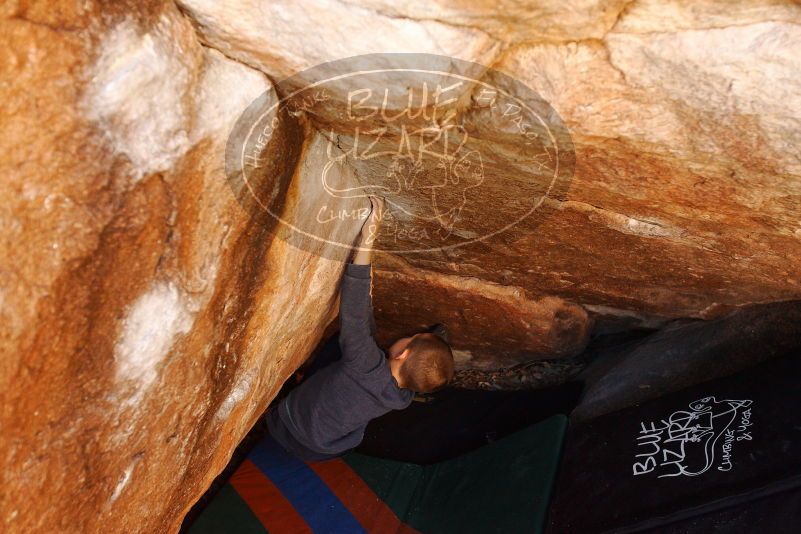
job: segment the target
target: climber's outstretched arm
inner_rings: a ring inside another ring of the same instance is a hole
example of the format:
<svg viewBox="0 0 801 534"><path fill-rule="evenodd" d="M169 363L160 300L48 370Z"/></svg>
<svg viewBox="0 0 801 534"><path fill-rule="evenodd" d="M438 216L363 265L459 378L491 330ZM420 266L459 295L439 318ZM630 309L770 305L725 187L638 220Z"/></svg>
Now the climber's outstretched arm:
<svg viewBox="0 0 801 534"><path fill-rule="evenodd" d="M368 372L383 363L384 354L374 341L375 329L370 291L371 279L371 270L370 263L373 243L380 227L380 218L383 211L383 201L371 197L372 212L364 224L352 263L346 266L342 281L340 300L340 326L339 341L342 352L342 359L345 364L355 369Z"/></svg>

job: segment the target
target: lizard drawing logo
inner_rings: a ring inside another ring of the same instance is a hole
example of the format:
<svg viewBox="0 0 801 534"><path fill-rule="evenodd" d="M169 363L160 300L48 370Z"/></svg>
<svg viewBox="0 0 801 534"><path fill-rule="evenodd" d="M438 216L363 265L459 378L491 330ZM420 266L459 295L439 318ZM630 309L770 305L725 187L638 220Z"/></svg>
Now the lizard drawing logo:
<svg viewBox="0 0 801 534"><path fill-rule="evenodd" d="M385 209L378 249L395 254L440 253L462 247L466 254L472 244L531 233L550 211L541 208L548 198L564 198L575 170L575 148L569 131L553 108L532 89L508 75L479 64L432 54L365 54L317 65L279 82L248 106L231 130L225 152L225 176L234 195L255 221L274 227L277 235L298 247L334 257L352 248L351 231L357 220L366 216L369 196L383 197Z"/></svg>
<svg viewBox="0 0 801 534"><path fill-rule="evenodd" d="M732 444L737 441L748 441L752 439L750 429L752 400L717 399L713 396L708 396L688 404L689 410L677 410L658 423L641 423L639 434L636 439L638 452L632 469L635 477L658 471L658 478L682 476L694 477L704 474L714 467L721 471L729 471L732 467Z"/></svg>
<svg viewBox="0 0 801 534"><path fill-rule="evenodd" d="M410 217L437 223L439 238L446 239L455 228L472 190L481 186L485 179L483 162L480 152L476 150L461 151L453 155L426 158L408 154L397 154L391 157L383 180L358 186L342 187L329 177L329 172L337 165L342 165L347 155L341 154L334 156L329 146L328 154L329 158L321 173L322 186L330 196L340 198L367 198L371 193L383 196L391 209ZM407 200L410 193L422 194L427 200L424 209L415 209Z"/></svg>

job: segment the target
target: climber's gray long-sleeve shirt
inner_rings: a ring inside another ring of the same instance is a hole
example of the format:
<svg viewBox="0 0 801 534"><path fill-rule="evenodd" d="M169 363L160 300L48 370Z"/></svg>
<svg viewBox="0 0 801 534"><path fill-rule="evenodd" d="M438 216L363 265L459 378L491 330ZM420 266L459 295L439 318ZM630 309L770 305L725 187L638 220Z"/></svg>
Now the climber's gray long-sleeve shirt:
<svg viewBox="0 0 801 534"><path fill-rule="evenodd" d="M400 388L391 373L385 354L376 344L370 292L370 265L347 264L341 285L339 342L342 354L341 359L319 370L291 392L277 407L277 412L267 419L270 434L286 449L300 456L308 456L298 444L322 455L336 455L355 447L361 442L367 422L392 410L406 408L411 402L413 394L410 390Z"/></svg>

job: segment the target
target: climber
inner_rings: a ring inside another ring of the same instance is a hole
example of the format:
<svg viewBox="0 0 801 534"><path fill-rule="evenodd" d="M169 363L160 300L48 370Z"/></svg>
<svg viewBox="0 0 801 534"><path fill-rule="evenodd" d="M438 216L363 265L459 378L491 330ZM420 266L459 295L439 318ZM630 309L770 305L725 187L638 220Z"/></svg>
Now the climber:
<svg viewBox="0 0 801 534"><path fill-rule="evenodd" d="M451 349L442 336L427 331L397 340L384 352L376 343L370 291L372 245L379 231L384 212L383 198L370 197L372 208L362 227L352 261L346 265L341 287L339 344L342 356L307 377L281 401L269 410L266 416L268 430L273 439L290 453L305 461L318 461L341 456L361 443L367 422L390 411L408 407L415 393L432 392L445 386L453 377L454 363Z"/></svg>

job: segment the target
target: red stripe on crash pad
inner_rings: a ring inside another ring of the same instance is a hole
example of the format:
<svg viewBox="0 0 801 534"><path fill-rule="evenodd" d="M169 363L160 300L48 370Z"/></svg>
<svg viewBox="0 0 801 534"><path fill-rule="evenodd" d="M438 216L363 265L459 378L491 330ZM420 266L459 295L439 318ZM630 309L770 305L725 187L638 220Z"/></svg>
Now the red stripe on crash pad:
<svg viewBox="0 0 801 534"><path fill-rule="evenodd" d="M420 534L416 530L401 522L395 514L347 464L340 459L318 462L308 462L309 466L337 497L364 528L371 534Z"/></svg>
<svg viewBox="0 0 801 534"><path fill-rule="evenodd" d="M279 534L312 533L311 529L286 498L272 482L251 461L246 459L231 477L229 482L270 534Z"/></svg>

